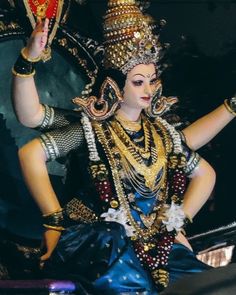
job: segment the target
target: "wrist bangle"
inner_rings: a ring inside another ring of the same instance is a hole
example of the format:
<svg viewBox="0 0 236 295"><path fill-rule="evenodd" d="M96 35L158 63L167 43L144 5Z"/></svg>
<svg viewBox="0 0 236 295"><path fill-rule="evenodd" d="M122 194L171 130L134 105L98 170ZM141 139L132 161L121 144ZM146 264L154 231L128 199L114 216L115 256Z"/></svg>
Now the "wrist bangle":
<svg viewBox="0 0 236 295"><path fill-rule="evenodd" d="M31 77L35 75L35 64L41 59L39 58L32 59L28 57L27 57L23 50L25 49L24 47L21 51L21 53L18 58L12 69L12 70L13 75L20 77L25 77L23 78Z"/></svg>
<svg viewBox="0 0 236 295"><path fill-rule="evenodd" d="M50 213L46 214L43 215L43 226L49 229L59 230L60 231L64 229L64 214L63 209L59 208L61 209L57 209L57 210Z"/></svg>
<svg viewBox="0 0 236 295"><path fill-rule="evenodd" d="M26 55L24 51L25 51L26 47L25 47L21 50L21 54L24 59L32 63L36 63L40 61L41 60L41 56L39 56L35 58L30 58L30 57Z"/></svg>
<svg viewBox="0 0 236 295"><path fill-rule="evenodd" d="M12 69L12 74L16 76L26 78L34 76L36 72L34 68L33 71L33 72L26 74L20 73L16 71L14 67Z"/></svg>
<svg viewBox="0 0 236 295"><path fill-rule="evenodd" d="M35 73L34 64L26 60L21 56L23 55L19 55L19 56L12 70L12 73L17 76L24 77L30 77L34 75Z"/></svg>
<svg viewBox="0 0 236 295"><path fill-rule="evenodd" d="M42 217L47 217L56 213L59 213L63 211L63 209L61 208L59 209L58 209L54 211L52 211L48 213L42 215Z"/></svg>
<svg viewBox="0 0 236 295"><path fill-rule="evenodd" d="M46 224L43 224L43 226L47 229L49 229L57 231L61 231L65 230L65 228L61 226L54 226Z"/></svg>
<svg viewBox="0 0 236 295"><path fill-rule="evenodd" d="M230 99L225 99L224 101L224 105L227 110L232 114L235 116L236 116L236 98L234 97L233 97L229 100Z"/></svg>

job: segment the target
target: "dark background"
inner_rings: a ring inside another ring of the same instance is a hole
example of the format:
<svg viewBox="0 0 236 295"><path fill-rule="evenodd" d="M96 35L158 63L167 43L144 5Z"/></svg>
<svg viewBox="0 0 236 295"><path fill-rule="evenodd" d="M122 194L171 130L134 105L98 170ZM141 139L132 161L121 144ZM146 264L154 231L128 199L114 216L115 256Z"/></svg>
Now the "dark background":
<svg viewBox="0 0 236 295"><path fill-rule="evenodd" d="M175 95L179 97L178 107L175 111L184 123L192 122L221 104L225 98L231 97L235 93L236 69L236 1L207 1L203 0L195 1L180 1L154 0L147 11L157 20L164 19L168 22L162 31L161 38L162 42L167 42L171 44L166 61L169 66L162 76L164 87L164 95ZM21 126L15 119L10 101L10 88L11 68L20 50L23 46L23 40L3 40L0 44L0 59L1 63L0 72L0 149L0 223L1 227L23 236L36 237L40 236L40 213L25 188L18 165L17 154L17 148L37 134ZM215 169L217 174L217 183L211 198L195 219L193 225L190 229L189 234L203 231L235 220L235 185L236 145L235 141L236 129L236 124L234 120L211 142L198 152L209 161ZM62 55L55 50L52 60L46 64L40 65L37 71L37 83L42 101L54 105L69 108L73 107L69 100L80 94L83 84L83 78L73 68ZM78 31L82 35L92 37L100 42L102 38L102 16L106 8L106 1L100 0L87 0L83 5L79 1L72 1L67 24L71 29ZM63 165L54 164L50 169L54 184L60 195L63 172ZM9 1L0 0L0 8L9 9ZM16 14L24 18L23 11L15 9Z"/></svg>

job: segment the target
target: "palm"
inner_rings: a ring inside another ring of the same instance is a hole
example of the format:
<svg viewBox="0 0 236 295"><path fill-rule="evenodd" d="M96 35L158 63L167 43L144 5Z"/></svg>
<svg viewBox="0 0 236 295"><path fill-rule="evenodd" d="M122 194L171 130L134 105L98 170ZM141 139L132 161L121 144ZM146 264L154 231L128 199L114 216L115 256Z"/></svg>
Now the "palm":
<svg viewBox="0 0 236 295"><path fill-rule="evenodd" d="M44 21L38 21L35 28L32 33L28 42L27 49L29 57L34 58L36 58L41 55L47 43L48 35L48 26L49 20L47 19Z"/></svg>

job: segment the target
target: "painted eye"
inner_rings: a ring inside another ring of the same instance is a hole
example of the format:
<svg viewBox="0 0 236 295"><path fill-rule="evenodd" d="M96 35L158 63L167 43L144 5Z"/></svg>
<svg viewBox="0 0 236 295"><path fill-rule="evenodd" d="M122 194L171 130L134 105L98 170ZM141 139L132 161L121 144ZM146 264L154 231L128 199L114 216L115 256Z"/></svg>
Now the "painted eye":
<svg viewBox="0 0 236 295"><path fill-rule="evenodd" d="M150 81L150 85L154 85L158 82L158 78L155 78Z"/></svg>
<svg viewBox="0 0 236 295"><path fill-rule="evenodd" d="M142 80L136 80L138 81L134 81L132 82L134 86L140 86L144 83L143 82Z"/></svg>

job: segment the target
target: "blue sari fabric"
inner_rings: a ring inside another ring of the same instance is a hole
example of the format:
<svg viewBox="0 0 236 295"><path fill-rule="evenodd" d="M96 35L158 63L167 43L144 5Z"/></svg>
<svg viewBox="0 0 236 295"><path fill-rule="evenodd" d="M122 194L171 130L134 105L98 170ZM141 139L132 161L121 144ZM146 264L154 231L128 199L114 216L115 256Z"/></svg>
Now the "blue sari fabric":
<svg viewBox="0 0 236 295"><path fill-rule="evenodd" d="M80 283L86 292L82 294L110 294L112 295L125 293L130 295L134 294L153 295L158 294L148 270L143 269L133 249L131 241L126 236L123 226L115 222L98 222L91 224L80 224L69 227L64 231L56 249L51 257L45 264L45 271L48 277L70 279ZM197 260L194 254L189 249L182 245L175 243L169 259L170 282L173 282L187 274L203 271L210 267Z"/></svg>

